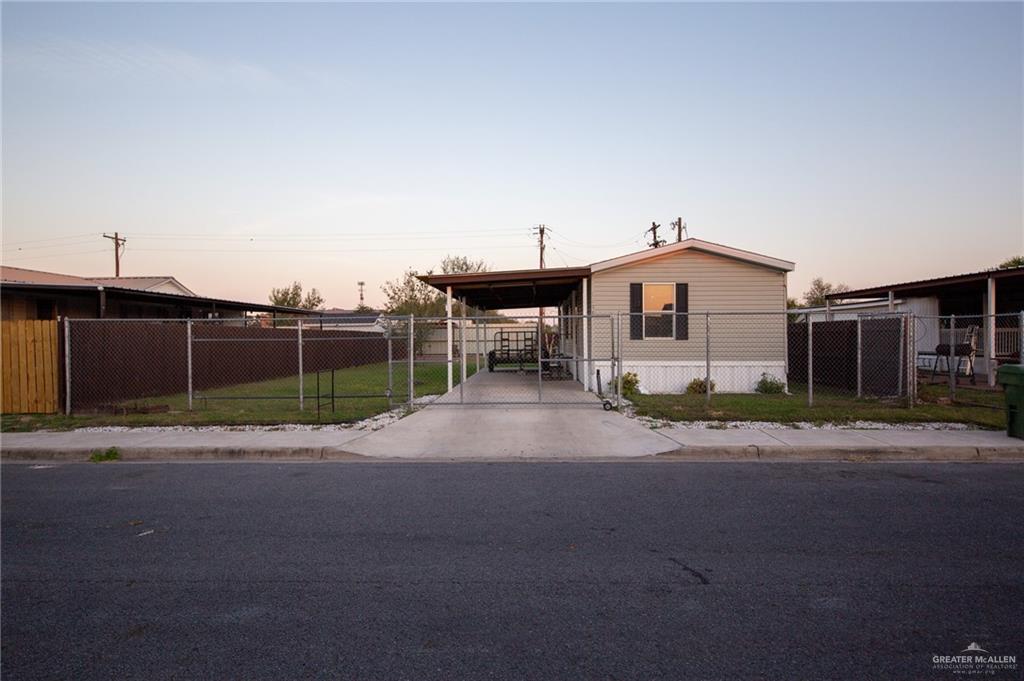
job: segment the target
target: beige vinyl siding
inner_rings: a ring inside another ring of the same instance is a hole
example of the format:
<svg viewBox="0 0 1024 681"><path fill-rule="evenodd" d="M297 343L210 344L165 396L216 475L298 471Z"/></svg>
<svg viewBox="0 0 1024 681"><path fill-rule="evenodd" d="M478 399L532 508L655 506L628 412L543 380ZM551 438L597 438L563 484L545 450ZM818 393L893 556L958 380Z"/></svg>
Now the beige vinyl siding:
<svg viewBox="0 0 1024 681"><path fill-rule="evenodd" d="M662 339L630 340L627 317L622 318L622 336L624 356L640 360L698 361L705 358L705 320L703 312L752 311L777 313L738 317L712 316L712 361L785 361L786 316L782 313L786 308L785 272L693 250L683 252L594 273L591 278L592 314L629 313L629 283L668 282L688 284L689 317L689 336L688 340ZM611 334L595 329L592 340L595 357L604 357L611 353Z"/></svg>

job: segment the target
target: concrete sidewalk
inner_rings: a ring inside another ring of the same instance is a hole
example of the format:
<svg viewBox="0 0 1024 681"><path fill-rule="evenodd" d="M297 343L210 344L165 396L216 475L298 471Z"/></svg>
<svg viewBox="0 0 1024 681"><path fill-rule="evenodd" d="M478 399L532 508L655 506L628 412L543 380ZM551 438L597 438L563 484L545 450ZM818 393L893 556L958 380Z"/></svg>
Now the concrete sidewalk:
<svg viewBox="0 0 1024 681"><path fill-rule="evenodd" d="M116 447L125 461L204 460L514 461L519 460L649 461L653 460L740 461L809 460L824 461L1024 461L1024 442L993 431L932 431L797 429L785 430L662 428L654 431L616 413L585 408L535 409L482 408L469 410L437 407L420 411L379 431L337 429L301 431L152 431L4 433L0 438L0 448L5 461L30 460L85 461L94 452Z"/></svg>

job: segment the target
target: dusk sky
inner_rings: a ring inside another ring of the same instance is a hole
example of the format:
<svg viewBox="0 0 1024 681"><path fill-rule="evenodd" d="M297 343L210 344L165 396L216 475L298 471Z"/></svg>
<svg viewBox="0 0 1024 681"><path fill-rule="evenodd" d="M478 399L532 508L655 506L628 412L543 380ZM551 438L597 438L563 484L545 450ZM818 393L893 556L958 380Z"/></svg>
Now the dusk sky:
<svg viewBox="0 0 1024 681"><path fill-rule="evenodd" d="M3 264L92 276L113 276L112 245L100 234L117 230L128 238L123 275L170 274L203 295L264 302L270 288L297 280L320 289L330 306L351 307L357 302L357 280L367 281L367 303L382 304L381 284L408 269L429 270L447 253L485 259L495 269L534 267L538 260L532 225L551 226L548 266L579 265L641 249L643 229L683 216L692 236L795 261L789 292L798 296L815 275L856 287L983 269L1024 251L1023 18L1021 3L559 5L2 4Z"/></svg>

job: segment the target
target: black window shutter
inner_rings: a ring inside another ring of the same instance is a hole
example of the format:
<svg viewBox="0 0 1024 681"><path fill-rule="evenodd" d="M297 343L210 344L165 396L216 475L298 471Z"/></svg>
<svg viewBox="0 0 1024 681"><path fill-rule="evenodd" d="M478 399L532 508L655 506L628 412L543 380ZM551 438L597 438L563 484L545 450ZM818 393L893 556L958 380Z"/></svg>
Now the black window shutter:
<svg viewBox="0 0 1024 681"><path fill-rule="evenodd" d="M688 283L676 283L675 308L676 314L675 327L675 340L688 340Z"/></svg>
<svg viewBox="0 0 1024 681"><path fill-rule="evenodd" d="M629 336L631 340L639 340L643 338L643 287L642 283L630 283L629 287L630 311Z"/></svg>

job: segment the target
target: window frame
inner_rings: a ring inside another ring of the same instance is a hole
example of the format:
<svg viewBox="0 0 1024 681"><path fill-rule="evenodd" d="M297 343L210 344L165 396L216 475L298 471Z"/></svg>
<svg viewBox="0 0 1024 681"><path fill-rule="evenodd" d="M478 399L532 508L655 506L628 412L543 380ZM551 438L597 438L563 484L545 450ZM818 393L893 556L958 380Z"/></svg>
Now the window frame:
<svg viewBox="0 0 1024 681"><path fill-rule="evenodd" d="M677 315L676 304L676 288L677 284L674 282L643 281L642 283L641 308L642 330L642 340L675 340L676 320ZM671 286L672 296L671 327L668 335L660 336L647 336L646 322L648 313L654 317L654 313L649 313L645 310L646 292L647 285L658 286Z"/></svg>

